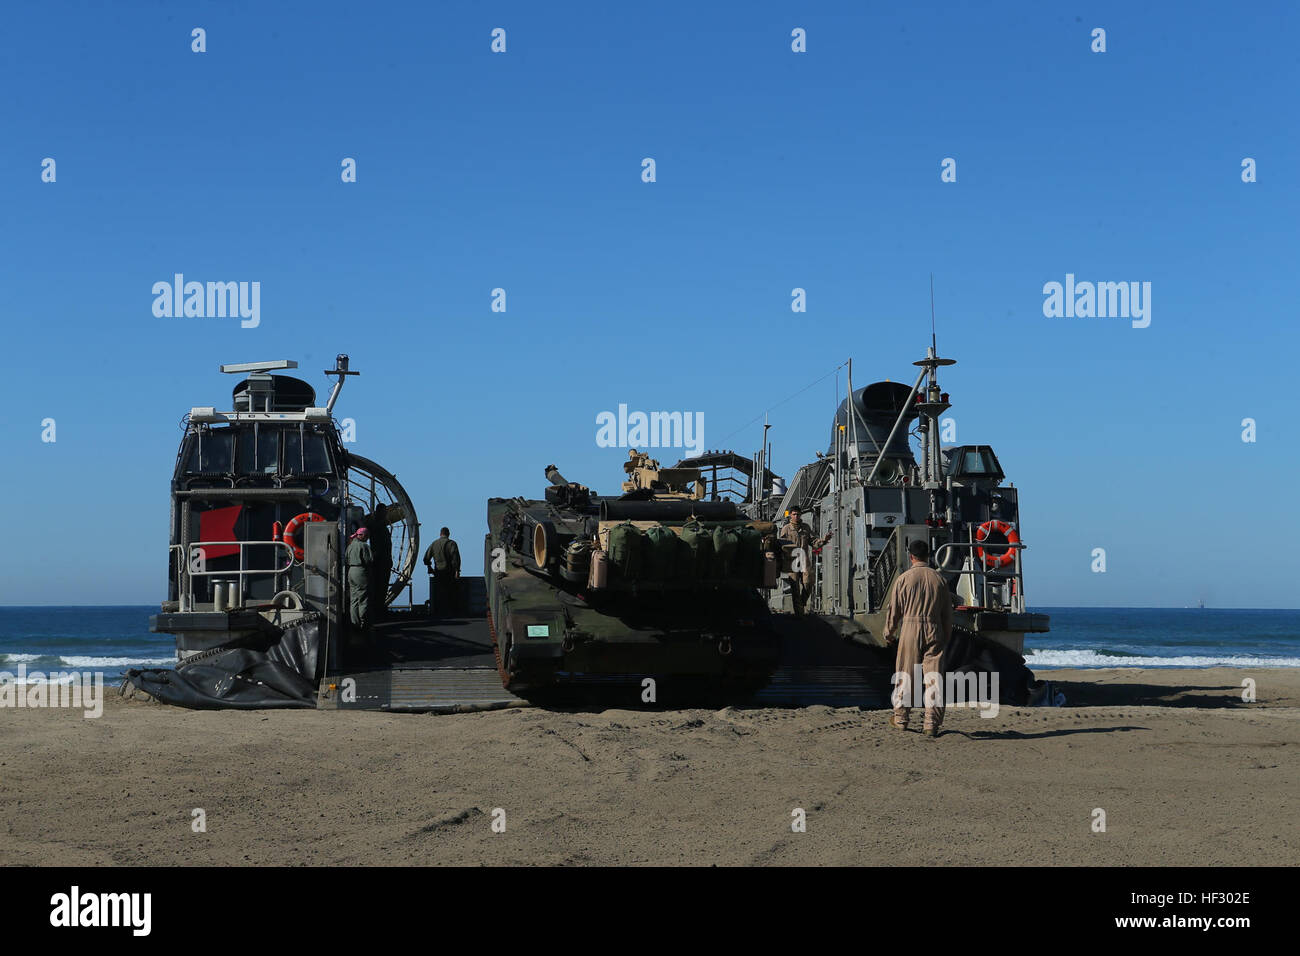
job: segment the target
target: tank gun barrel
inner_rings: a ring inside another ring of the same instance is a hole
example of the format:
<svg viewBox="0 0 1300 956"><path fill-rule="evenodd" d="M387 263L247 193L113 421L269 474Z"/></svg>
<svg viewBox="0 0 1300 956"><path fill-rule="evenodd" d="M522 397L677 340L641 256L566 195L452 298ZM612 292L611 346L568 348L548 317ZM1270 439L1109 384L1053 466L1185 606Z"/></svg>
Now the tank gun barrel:
<svg viewBox="0 0 1300 956"><path fill-rule="evenodd" d="M553 463L545 467L545 477L550 481L552 485L561 486L570 484L565 477L560 473Z"/></svg>

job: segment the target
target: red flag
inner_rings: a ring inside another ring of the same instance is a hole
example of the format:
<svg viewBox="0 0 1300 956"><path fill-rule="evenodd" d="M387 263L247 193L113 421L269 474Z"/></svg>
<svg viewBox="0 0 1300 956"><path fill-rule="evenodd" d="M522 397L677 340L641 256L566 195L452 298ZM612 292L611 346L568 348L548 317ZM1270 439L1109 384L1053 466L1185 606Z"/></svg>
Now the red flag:
<svg viewBox="0 0 1300 956"><path fill-rule="evenodd" d="M207 511L200 513L200 532L199 536L201 541L236 541L235 525L243 506L236 505ZM205 547L205 559L210 559L238 554L239 549L237 544Z"/></svg>

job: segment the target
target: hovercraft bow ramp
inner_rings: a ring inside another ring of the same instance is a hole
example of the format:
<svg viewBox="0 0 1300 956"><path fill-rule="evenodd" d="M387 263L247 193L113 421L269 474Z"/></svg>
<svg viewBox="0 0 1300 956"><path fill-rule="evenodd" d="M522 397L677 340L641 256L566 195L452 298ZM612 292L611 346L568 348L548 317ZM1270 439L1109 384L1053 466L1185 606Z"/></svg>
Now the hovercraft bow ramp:
<svg viewBox="0 0 1300 956"><path fill-rule="evenodd" d="M341 671L323 679L317 705L326 709L453 713L497 709L526 703L503 687L486 612L484 580L479 578L461 578L464 614L430 617L420 607L412 610L390 610L388 619L374 626L374 640L349 654Z"/></svg>

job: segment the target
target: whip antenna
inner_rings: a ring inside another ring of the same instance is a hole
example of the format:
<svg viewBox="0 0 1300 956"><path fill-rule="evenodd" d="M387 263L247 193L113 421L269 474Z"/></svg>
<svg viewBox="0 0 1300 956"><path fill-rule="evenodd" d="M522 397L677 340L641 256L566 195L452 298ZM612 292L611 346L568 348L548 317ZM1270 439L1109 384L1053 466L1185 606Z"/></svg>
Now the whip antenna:
<svg viewBox="0 0 1300 956"><path fill-rule="evenodd" d="M931 354L937 354L937 344L935 332L934 288L933 277L933 272L930 277L931 318L932 320L932 348L936 350Z"/></svg>

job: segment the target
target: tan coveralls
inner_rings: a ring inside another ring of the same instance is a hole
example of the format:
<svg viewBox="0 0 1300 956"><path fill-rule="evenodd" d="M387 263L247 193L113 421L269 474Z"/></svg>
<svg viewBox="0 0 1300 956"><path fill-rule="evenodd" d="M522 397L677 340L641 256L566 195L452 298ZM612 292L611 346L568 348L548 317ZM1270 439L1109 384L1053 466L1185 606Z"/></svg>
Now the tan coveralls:
<svg viewBox="0 0 1300 956"><path fill-rule="evenodd" d="M951 598L947 586L940 575L929 566L914 566L898 576L894 585L885 624L885 637L895 634L901 625L896 660L896 672L907 675L907 681L896 684L893 696L894 713L899 723L906 725L910 715L910 705L918 694L924 700L926 675L935 673L939 682L934 706L925 706L924 728L937 730L944 718L942 692L942 658L951 636L953 613Z"/></svg>
<svg viewBox="0 0 1300 956"><path fill-rule="evenodd" d="M812 586L813 576L812 566L814 558L813 553L814 543L811 531L807 525L802 523L797 526L788 521L778 534L780 538L791 543L796 550L802 549L803 572L789 571L788 576L791 582L792 603L796 614L803 614L808 596Z"/></svg>

